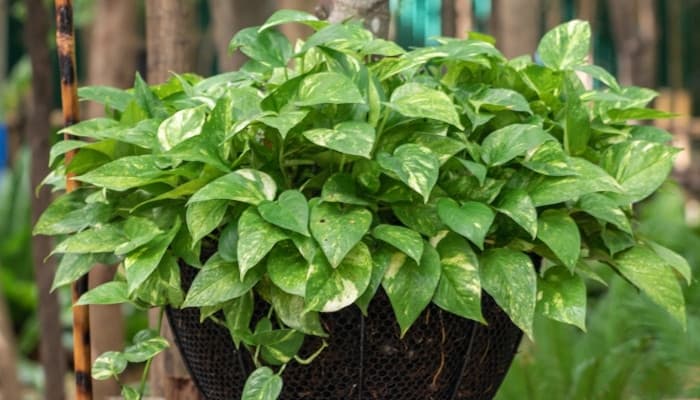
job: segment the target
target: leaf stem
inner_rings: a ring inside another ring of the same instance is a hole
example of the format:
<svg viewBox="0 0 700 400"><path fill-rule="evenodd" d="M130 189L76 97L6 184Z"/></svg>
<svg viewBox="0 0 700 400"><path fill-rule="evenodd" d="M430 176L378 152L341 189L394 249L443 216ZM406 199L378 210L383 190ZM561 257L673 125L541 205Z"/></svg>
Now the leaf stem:
<svg viewBox="0 0 700 400"><path fill-rule="evenodd" d="M138 398L142 400L145 390L146 381L152 362L153 356L146 361L146 364L142 373L138 394ZM159 313L156 331L160 335L162 327L162 321L164 316L164 312L165 308L161 306Z"/></svg>
<svg viewBox="0 0 700 400"><path fill-rule="evenodd" d="M301 358L297 355L294 356L295 361L300 364L303 365L307 365L309 364L320 355L323 350L328 346L327 342L323 339L321 347L307 358Z"/></svg>

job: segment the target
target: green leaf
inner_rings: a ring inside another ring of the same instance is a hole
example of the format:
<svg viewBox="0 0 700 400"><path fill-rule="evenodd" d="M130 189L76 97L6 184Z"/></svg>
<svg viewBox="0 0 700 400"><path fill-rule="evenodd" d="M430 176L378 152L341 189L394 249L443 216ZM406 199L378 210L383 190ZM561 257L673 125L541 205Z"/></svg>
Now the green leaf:
<svg viewBox="0 0 700 400"><path fill-rule="evenodd" d="M216 252L206 263L196 275L188 292L182 307L194 307L213 306L241 296L247 292L258 283L265 271L264 267L252 268L242 279L238 267L235 263L224 261Z"/></svg>
<svg viewBox="0 0 700 400"><path fill-rule="evenodd" d="M128 283L129 294L133 294L149 276L153 273L160 263L167 250L181 226L179 217L169 231L162 234L146 245L129 254L124 260L123 264L126 272L126 279Z"/></svg>
<svg viewBox="0 0 700 400"><path fill-rule="evenodd" d="M318 243L333 268L338 267L345 256L362 238L369 230L372 220L372 214L364 208L349 206L344 207L336 203L321 203L314 206L311 210L310 223L311 233Z"/></svg>
<svg viewBox="0 0 700 400"><path fill-rule="evenodd" d="M51 254L58 253L98 253L113 252L116 248L125 243L128 239L124 234L121 226L116 224L109 224L99 226L95 228L87 229L68 237L56 246Z"/></svg>
<svg viewBox="0 0 700 400"><path fill-rule="evenodd" d="M228 201L224 200L209 200L207 201L196 202L187 206L186 213L186 218L187 226L193 241L196 242L200 240L217 228L222 221L226 212L228 205Z"/></svg>
<svg viewBox="0 0 700 400"><path fill-rule="evenodd" d="M104 133L112 128L120 128L120 123L114 119L106 118L94 118L88 120L82 121L59 130L58 133L81 137L86 137L98 139L102 139L105 138Z"/></svg>
<svg viewBox="0 0 700 400"><path fill-rule="evenodd" d="M283 384L282 379L279 375L274 374L272 370L268 367L260 367L248 376L243 389L241 400L274 400L278 399L282 389Z"/></svg>
<svg viewBox="0 0 700 400"><path fill-rule="evenodd" d="M195 193L189 200L189 204L196 202L211 200L230 200L257 205L266 200L274 200L277 188L275 181L266 173L252 169L240 169L228 174L214 180Z"/></svg>
<svg viewBox="0 0 700 400"><path fill-rule="evenodd" d="M580 255L581 240L579 231L576 222L570 217L566 211L560 210L547 210L540 214L538 222L537 238L546 244L563 263L567 267L572 271L576 265Z"/></svg>
<svg viewBox="0 0 700 400"><path fill-rule="evenodd" d="M534 238L537 236L538 223L537 220L537 211L529 195L523 189L514 189L503 194L498 202L496 206L496 210L508 216L519 225Z"/></svg>
<svg viewBox="0 0 700 400"><path fill-rule="evenodd" d="M333 72L321 72L307 76L303 79L299 86L297 94L297 99L294 103L299 106L310 106L322 104L341 104L364 103L364 99L356 85L349 78L342 74Z"/></svg>
<svg viewBox="0 0 700 400"><path fill-rule="evenodd" d="M392 205L392 210L396 217L407 227L429 237L435 236L441 230L447 228L440 218L437 211L436 200L426 204L404 203L400 203Z"/></svg>
<svg viewBox="0 0 700 400"><path fill-rule="evenodd" d="M621 204L632 203L646 198L658 188L666 179L671 170L674 156L679 150L662 144L640 141L629 141L612 145L606 149L602 156L601 164L603 168L616 178L622 187Z"/></svg>
<svg viewBox="0 0 700 400"><path fill-rule="evenodd" d="M452 125L460 129L464 129L452 101L444 92L432 89L417 83L407 83L393 90L389 105L399 113L407 117L414 118L427 118L442 121Z"/></svg>
<svg viewBox="0 0 700 400"><path fill-rule="evenodd" d="M351 175L343 173L338 173L331 176L323 185L321 199L325 202L341 203L364 206L369 206L371 202L369 202L358 195L355 181Z"/></svg>
<svg viewBox="0 0 700 400"><path fill-rule="evenodd" d="M337 267L333 267L327 260L323 254L318 253L311 264L307 282L305 297L306 303L305 310L314 310L324 312L330 312L337 311L355 302L368 287L372 270L372 259L369 250L365 244L360 242L355 245Z"/></svg>
<svg viewBox="0 0 700 400"><path fill-rule="evenodd" d="M223 308L226 326L228 329L236 347L238 349L240 345L241 338L250 334L250 323L252 319L254 306L254 295L252 290L239 297L226 303Z"/></svg>
<svg viewBox="0 0 700 400"><path fill-rule="evenodd" d="M54 166L54 163L58 157L72 150L78 149L82 147L86 146L90 144L90 142L78 140L61 140L52 146L50 150L49 161L49 166Z"/></svg>
<svg viewBox="0 0 700 400"><path fill-rule="evenodd" d="M257 27L250 27L241 30L233 37L229 45L229 51L234 51L239 49L246 55L259 63L269 67L285 67L292 52L291 45L285 35L274 29L268 29L259 32Z"/></svg>
<svg viewBox="0 0 700 400"><path fill-rule="evenodd" d="M102 203L85 203L77 199L72 194L68 193L61 196L54 200L43 212L36 223L33 230L33 234L38 235L56 235L72 233L88 227L106 223L110 218L112 210L109 205Z"/></svg>
<svg viewBox="0 0 700 400"><path fill-rule="evenodd" d="M129 253L138 248L150 242L164 232L153 222L146 218L131 216L125 220L123 227L123 231L128 240L113 251L115 255L120 256Z"/></svg>
<svg viewBox="0 0 700 400"><path fill-rule="evenodd" d="M127 367L127 360L121 352L112 351L108 351L97 357L93 363L91 372L93 379L100 380L105 380L118 377Z"/></svg>
<svg viewBox="0 0 700 400"><path fill-rule="evenodd" d="M533 264L529 257L521 252L505 248L499 248L486 250L480 258L480 273L482 286L494 299L499 306L508 314L512 321L532 339L533 335L533 319L536 306L537 284L537 278Z"/></svg>
<svg viewBox="0 0 700 400"><path fill-rule="evenodd" d="M437 181L440 166L438 158L426 147L419 145L408 143L400 146L395 150L393 156L385 153L381 153L376 157L379 164L383 169L396 177L422 196L427 204L431 192Z"/></svg>
<svg viewBox="0 0 700 400"><path fill-rule="evenodd" d="M196 107L183 110L177 112L167 119L162 122L158 128L157 135L158 140L162 148L167 151L189 138L200 135L205 121L206 115L205 111L203 107Z"/></svg>
<svg viewBox="0 0 700 400"><path fill-rule="evenodd" d="M285 325L298 331L307 334L319 336L327 336L322 326L318 312L310 311L304 311L305 308L304 297L286 293L272 285L271 292L271 301L276 314L282 321Z"/></svg>
<svg viewBox="0 0 700 400"><path fill-rule="evenodd" d="M664 111L655 109L645 108L628 108L623 110L615 109L609 110L607 113L610 123L618 123L625 122L629 120L638 120L661 119L673 118L678 116L679 114Z"/></svg>
<svg viewBox="0 0 700 400"><path fill-rule="evenodd" d="M618 207L616 202L607 195L596 193L591 193L581 197L577 205L583 211L599 219L613 224L625 232L632 234L632 229L628 218L622 210Z"/></svg>
<svg viewBox="0 0 700 400"><path fill-rule="evenodd" d="M238 229L237 221L229 223L226 227L224 227L219 235L218 246L218 252L224 261L237 262Z"/></svg>
<svg viewBox="0 0 700 400"><path fill-rule="evenodd" d="M338 124L332 129L321 128L305 131L303 134L308 140L319 146L331 149L341 153L346 154L369 158L373 149L375 138L375 132L374 127L367 123L358 121L346 121Z"/></svg>
<svg viewBox="0 0 700 400"><path fill-rule="evenodd" d="M259 33L272 27L292 22L296 22L301 23L316 29L326 25L328 23L320 20L315 16L306 12L302 11L286 9L282 9L273 13L258 30Z"/></svg>
<svg viewBox="0 0 700 400"><path fill-rule="evenodd" d="M587 149L588 142L591 136L590 121L588 110L580 99L579 94L573 80L580 86L579 78L572 73L564 80L563 93L565 97L563 126L564 130L564 147L569 154L576 155L583 154Z"/></svg>
<svg viewBox="0 0 700 400"><path fill-rule="evenodd" d="M134 89L134 99L136 103L141 110L146 112L147 116L163 119L167 118L169 114L161 100L155 95L153 91L142 78L138 71L135 76Z"/></svg>
<svg viewBox="0 0 700 400"><path fill-rule="evenodd" d="M473 175L477 178L479 184L483 186L486 178L487 173L487 169L484 165L472 161L466 160L459 158L456 159Z"/></svg>
<svg viewBox="0 0 700 400"><path fill-rule="evenodd" d="M168 341L164 338L158 335L154 330L146 329L137 333L134 338L134 344L125 348L124 352L124 356L129 362L136 363L147 361L169 347Z"/></svg>
<svg viewBox="0 0 700 400"><path fill-rule="evenodd" d="M570 162L572 167L576 172L576 176L554 177L541 177L530 183L528 191L536 207L576 200L586 194L597 192L621 192L621 186L603 169L581 158L575 157L571 157Z"/></svg>
<svg viewBox="0 0 700 400"><path fill-rule="evenodd" d="M537 310L543 315L551 319L579 327L581 330L586 331L586 288L583 279L577 275L574 275L565 268L557 266L549 269L545 272L543 277L538 280Z"/></svg>
<svg viewBox="0 0 700 400"><path fill-rule="evenodd" d="M610 88L616 90L620 90L619 84L612 74L611 75L608 71L601 67L596 65L581 65L576 67L575 66L575 70L588 74L588 75L606 85Z"/></svg>
<svg viewBox="0 0 700 400"><path fill-rule="evenodd" d="M576 175L577 173L571 164L568 156L564 151L559 143L555 141L547 141L529 153L526 158L522 163L522 165L537 173L549 176L563 176Z"/></svg>
<svg viewBox="0 0 700 400"><path fill-rule="evenodd" d="M264 220L254 208L250 207L244 211L238 221L238 232L237 255L241 278L245 278L247 272L258 264L274 246L278 242L282 240L287 239L287 235L280 229Z"/></svg>
<svg viewBox="0 0 700 400"><path fill-rule="evenodd" d="M585 64L590 47L591 32L589 23L581 20L573 20L558 26L546 33L538 45L537 52L545 65L551 68L561 70L570 69Z"/></svg>
<svg viewBox="0 0 700 400"><path fill-rule="evenodd" d="M476 255L467 241L454 234L449 234L438 243L437 250L440 256L441 274L438 286L432 301L443 309L462 317L485 323L481 310L481 284L479 274L479 263Z"/></svg>
<svg viewBox="0 0 700 400"><path fill-rule="evenodd" d="M286 109L275 115L265 115L258 118L258 121L268 126L270 126L278 130L282 138L285 139L289 131L300 123L308 114L309 110L301 110L291 111Z"/></svg>
<svg viewBox="0 0 700 400"><path fill-rule="evenodd" d="M267 270L270 280L283 291L293 295L304 296L306 289L306 282L310 267L309 262L300 254L292 243L285 241L277 245L271 250L267 260Z"/></svg>
<svg viewBox="0 0 700 400"><path fill-rule="evenodd" d="M685 258L673 251L657 243L651 241L647 241L646 244L661 258L669 265L675 269L687 282L690 286L692 279L692 269Z"/></svg>
<svg viewBox="0 0 700 400"><path fill-rule="evenodd" d="M610 227L606 227L600 234L602 240L604 244L608 249L610 254L613 255L635 246L636 242L634 236Z"/></svg>
<svg viewBox="0 0 700 400"><path fill-rule="evenodd" d="M95 254L88 253L86 254L66 254L62 257L55 274L51 290L52 291L59 287L75 282L79 278L89 272L98 261L99 257Z"/></svg>
<svg viewBox="0 0 700 400"><path fill-rule="evenodd" d="M483 203L471 201L463 203L461 206L456 202L449 198L441 198L437 204L437 211L440 218L451 230L467 238L479 248L483 250L484 239L490 228L493 222L495 215L491 208Z"/></svg>
<svg viewBox="0 0 700 400"><path fill-rule="evenodd" d="M121 89L105 86L86 86L78 88L78 96L83 100L93 101L122 112L125 111L128 105L134 98L133 94Z"/></svg>
<svg viewBox="0 0 700 400"><path fill-rule="evenodd" d="M121 395L124 399L125 400L141 400L140 398L141 396L137 390L131 387L126 385L122 385L121 390Z"/></svg>
<svg viewBox="0 0 700 400"><path fill-rule="evenodd" d="M502 165L518 156L524 155L527 151L532 149L551 139L551 136L544 132L540 126L529 124L512 124L491 133L485 138L481 145L482 153L482 159L490 166Z"/></svg>
<svg viewBox="0 0 700 400"><path fill-rule="evenodd" d="M483 107L492 111L509 110L513 111L526 112L532 115L532 111L526 99L519 93L510 89L494 88L488 88L488 89L480 91L475 95L470 98L470 100L475 107L477 112Z"/></svg>
<svg viewBox="0 0 700 400"><path fill-rule="evenodd" d="M400 250L418 263L420 263L423 251L423 239L419 233L408 228L400 226L396 226L384 224L379 224L372 231L372 235L376 238L389 244Z"/></svg>
<svg viewBox="0 0 700 400"><path fill-rule="evenodd" d="M426 243L421 260L419 264L403 255L392 257L383 277L382 285L388 296L400 327L402 338L416 320L432 299L440 279L440 258L437 252L431 245Z"/></svg>
<svg viewBox="0 0 700 400"><path fill-rule="evenodd" d="M161 164L164 160L162 156L152 155L140 155L136 156L126 156L105 164L83 175L75 177L74 179L97 186L117 191L123 191L132 188L146 185L155 181L166 173L161 168Z"/></svg>
<svg viewBox="0 0 700 400"><path fill-rule="evenodd" d="M658 256L653 250L642 246L637 246L617 255L614 260L614 265L619 273L648 296L654 302L662 307L686 329L686 315L684 298L679 284L673 272L668 266L666 261Z"/></svg>
<svg viewBox="0 0 700 400"><path fill-rule="evenodd" d="M382 281L386 270L392 262L403 262L406 258L405 253L399 252L388 246L378 246L380 247L372 252L372 260L373 262L370 282L367 288L361 296L357 299L355 303L366 317L368 314L368 308L376 293Z"/></svg>
<svg viewBox="0 0 700 400"><path fill-rule="evenodd" d="M126 282L118 281L112 281L100 285L90 290L82 295L75 304L76 306L85 305L97 305L120 304L129 302L129 298L127 294L127 287Z"/></svg>
<svg viewBox="0 0 700 400"><path fill-rule="evenodd" d="M203 133L197 136L191 137L180 142L164 154L169 157L174 161L190 161L201 162L212 166L223 172L229 172L230 168L222 159L219 153L219 146L214 137L207 133Z"/></svg>
<svg viewBox="0 0 700 400"><path fill-rule="evenodd" d="M308 229L309 219L309 209L307 201L303 194L297 190L287 190L280 194L278 200L274 202L266 201L261 202L258 206L258 210L263 219L270 223L282 228L290 230L306 236L310 236Z"/></svg>

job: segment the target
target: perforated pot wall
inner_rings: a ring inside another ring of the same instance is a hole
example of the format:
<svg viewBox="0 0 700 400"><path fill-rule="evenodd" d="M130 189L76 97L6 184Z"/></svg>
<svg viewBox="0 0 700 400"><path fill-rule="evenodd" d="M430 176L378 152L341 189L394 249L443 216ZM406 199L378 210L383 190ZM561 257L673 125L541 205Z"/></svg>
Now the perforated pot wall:
<svg viewBox="0 0 700 400"><path fill-rule="evenodd" d="M484 326L443 311L432 305L425 310L403 339L399 339L399 329L386 295L381 290L371 304L366 319L354 305L335 313L322 315L324 325L329 335L329 345L313 363L307 366L292 363L283 371L284 387L281 400L421 400L492 399L500 385L512 361L522 334L490 297L486 296L483 302L483 312L490 325ZM250 357L246 351L236 351L227 330L209 320L200 325L198 309L169 309L167 314L181 352L197 386L207 400L239 400L246 377L254 368ZM319 348L320 342L317 338L306 338L301 356L308 356ZM183 267L183 286L187 288L196 273L195 269ZM256 305L256 311L264 311L265 305L260 303Z"/></svg>

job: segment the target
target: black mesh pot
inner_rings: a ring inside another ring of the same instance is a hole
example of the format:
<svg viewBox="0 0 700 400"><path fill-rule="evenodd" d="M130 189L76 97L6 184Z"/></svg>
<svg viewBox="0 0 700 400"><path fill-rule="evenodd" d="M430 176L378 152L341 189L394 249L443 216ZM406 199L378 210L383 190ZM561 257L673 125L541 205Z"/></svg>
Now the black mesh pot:
<svg viewBox="0 0 700 400"><path fill-rule="evenodd" d="M289 364L283 374L284 384L281 400L423 400L490 399L494 396L511 363L523 334L489 296L483 300L483 313L490 325L484 326L443 311L432 305L427 308L402 340L387 296L380 290L368 309L369 317L363 317L357 307L352 306L335 313L322 314L323 323L329 335L329 345L311 365ZM236 350L226 329L210 321L200 324L198 308L181 309L169 309L167 313L178 346L197 386L207 400L236 400L240 398L245 379L254 368L248 352ZM308 337L302 349L301 356L306 357L320 347L319 339ZM197 270L184 266L182 279L185 289L189 286ZM259 310L265 306L258 304L255 310Z"/></svg>

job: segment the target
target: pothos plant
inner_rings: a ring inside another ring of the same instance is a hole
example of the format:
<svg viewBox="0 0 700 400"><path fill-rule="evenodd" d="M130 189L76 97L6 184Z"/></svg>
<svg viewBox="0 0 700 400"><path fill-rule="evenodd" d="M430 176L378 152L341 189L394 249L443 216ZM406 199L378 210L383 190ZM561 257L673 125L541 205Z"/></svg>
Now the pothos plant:
<svg viewBox="0 0 700 400"><path fill-rule="evenodd" d="M236 346L249 350L258 369L248 378L242 398L277 398L282 388L281 372L288 362L308 362L297 355L306 335L327 336L319 315L357 306L364 314L380 286L389 298L402 336L430 302L451 313L480 322L483 289L530 338L534 313L585 329L586 279L599 279L595 268L610 267L685 325L685 308L678 276L690 281L690 267L678 254L635 233L633 205L653 193L666 178L678 149L668 146L668 132L629 121L669 117L666 113L644 107L657 95L652 89L621 87L605 69L586 63L591 32L588 23L573 20L547 33L538 46L536 62L528 56L507 60L483 34L467 40L439 37L437 46L406 51L392 42L375 38L358 23L329 24L305 13L284 10L273 14L264 25L240 30L229 46L251 58L241 69L204 79L191 74L177 75L162 85L149 86L137 75L133 90L89 86L79 91L84 99L104 103L108 116L82 122L62 130L76 138L56 143L51 152L49 182L60 190L67 173L81 183L80 189L57 197L36 224L35 233L61 237L53 252L62 255L54 286L70 284L97 262L120 264L116 279L87 292L77 304L131 303L139 307L196 307L207 318L227 327ZM140 333L125 351L100 355L93 368L94 378L118 377L128 362L144 362L168 345L155 331ZM304 23L316 32L293 46L275 27L288 22ZM199 269L187 293L181 287L181 263ZM253 321L254 306L262 300L270 305L266 317ZM67 165L59 161L69 149L80 149ZM586 89L580 77L595 78L598 89ZM127 398L141 397L142 390L125 387Z"/></svg>

